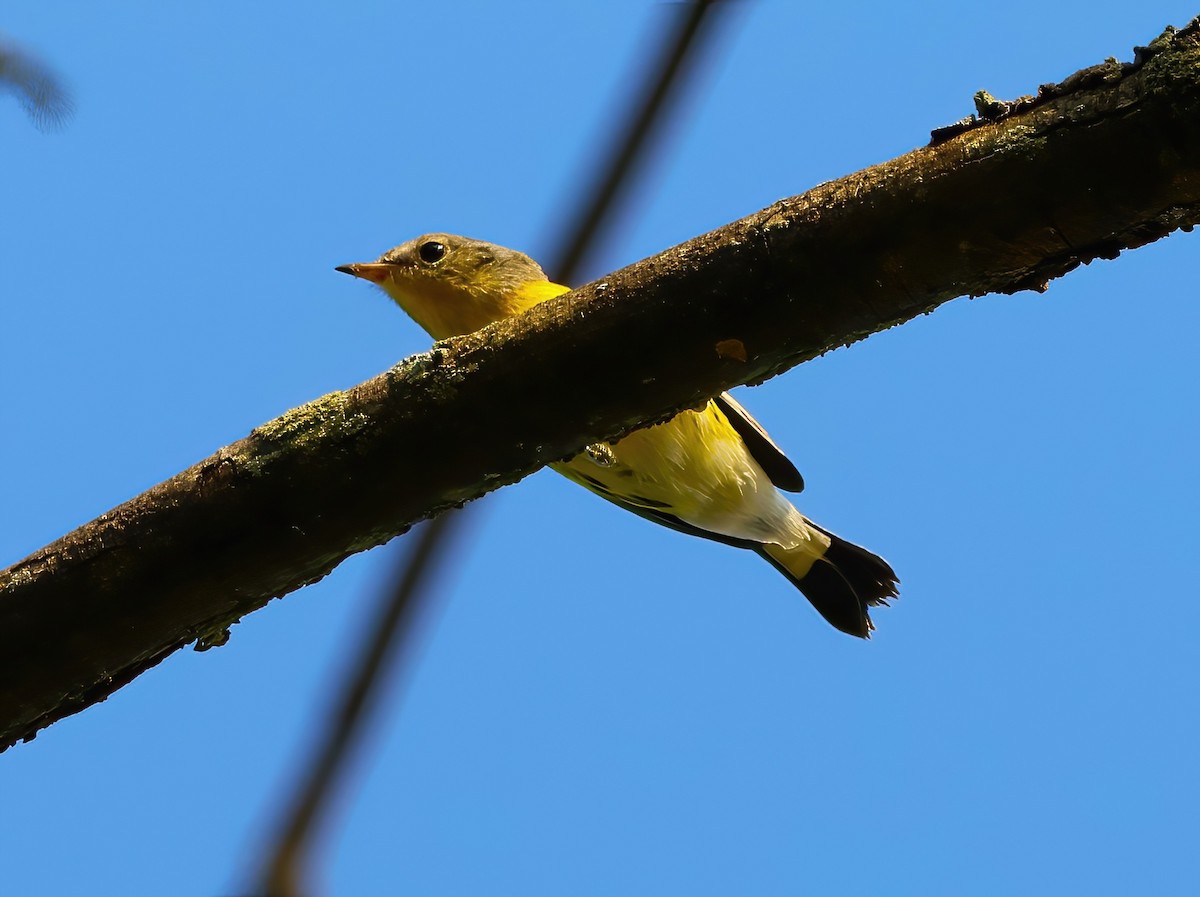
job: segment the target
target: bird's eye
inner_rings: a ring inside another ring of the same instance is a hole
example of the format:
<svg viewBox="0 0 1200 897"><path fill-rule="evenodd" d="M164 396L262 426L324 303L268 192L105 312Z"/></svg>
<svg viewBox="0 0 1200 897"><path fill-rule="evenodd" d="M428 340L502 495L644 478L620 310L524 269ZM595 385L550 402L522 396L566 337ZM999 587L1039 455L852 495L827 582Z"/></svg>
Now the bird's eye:
<svg viewBox="0 0 1200 897"><path fill-rule="evenodd" d="M421 260L426 263L433 264L441 260L446 255L446 246L440 242L434 241L429 241L422 244L419 248L418 253Z"/></svg>

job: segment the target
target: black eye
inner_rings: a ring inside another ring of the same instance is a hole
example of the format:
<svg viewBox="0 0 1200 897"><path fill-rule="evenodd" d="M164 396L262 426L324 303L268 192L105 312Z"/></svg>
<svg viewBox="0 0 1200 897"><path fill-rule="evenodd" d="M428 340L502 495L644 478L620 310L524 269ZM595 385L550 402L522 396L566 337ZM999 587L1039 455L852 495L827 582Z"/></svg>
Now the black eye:
<svg viewBox="0 0 1200 897"><path fill-rule="evenodd" d="M429 241L422 244L419 248L418 253L421 260L426 263L433 264L441 260L446 255L446 246L440 242L434 241Z"/></svg>

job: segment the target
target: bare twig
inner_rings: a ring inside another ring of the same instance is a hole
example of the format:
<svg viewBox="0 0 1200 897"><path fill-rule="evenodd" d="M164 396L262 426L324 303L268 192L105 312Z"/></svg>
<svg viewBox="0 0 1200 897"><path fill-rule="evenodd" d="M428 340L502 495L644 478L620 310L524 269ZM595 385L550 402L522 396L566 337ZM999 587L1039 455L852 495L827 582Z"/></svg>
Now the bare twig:
<svg viewBox="0 0 1200 897"><path fill-rule="evenodd" d="M411 660L418 647L419 633L412 624L429 614L439 558L447 557L450 543L462 539L459 528L447 525L467 511L440 515L419 531L419 542L380 609L380 620L368 630L361 665L352 670L326 730L329 734L314 753L312 766L303 774L296 800L285 814L284 832L271 856L264 876L266 891L272 897L289 897L307 892L302 882L315 829L364 721L369 699L389 670L388 657ZM549 267L563 283L572 281L603 223L610 218L623 184L627 183L651 144L655 124L665 112L672 89L686 71L687 60L698 48L702 25L713 18L708 14L715 0L698 0L680 8L661 42L663 50L657 69L646 81L647 88L641 102L634 104L628 127L609 153L609 160L572 223L566 224L564 248L550 257L560 259Z"/></svg>
<svg viewBox="0 0 1200 897"><path fill-rule="evenodd" d="M712 40L720 19L716 12L723 4L715 0L698 0L678 8L661 42L661 52L652 72L646 79L646 89L639 102L632 105L626 129L615 141L592 184L592 188L572 225L565 228L561 245L549 253L546 269L557 282L571 284L579 274L588 254L595 251L605 225L612 220L615 207L634 179L638 167L647 156L657 129L669 114L670 102L678 97L677 89L704 48L706 40Z"/></svg>
<svg viewBox="0 0 1200 897"><path fill-rule="evenodd" d="M433 519L418 531L412 551L398 570L393 589L380 601L379 615L367 629L361 651L357 653L325 727L318 731L327 737L318 737L311 764L305 771L293 800L283 817L285 824L263 876L263 892L270 897L289 897L307 892L302 884L313 831L327 807L329 796L379 695L379 685L402 647L412 653L424 628L427 603L417 600L436 568L439 556L451 546L451 535L462 523L463 512L450 512Z"/></svg>

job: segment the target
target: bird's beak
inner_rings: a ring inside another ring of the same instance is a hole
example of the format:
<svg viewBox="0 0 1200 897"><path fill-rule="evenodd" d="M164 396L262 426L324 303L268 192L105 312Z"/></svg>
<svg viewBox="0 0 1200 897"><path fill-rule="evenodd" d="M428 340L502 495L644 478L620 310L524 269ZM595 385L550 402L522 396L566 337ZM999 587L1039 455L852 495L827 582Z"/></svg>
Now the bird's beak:
<svg viewBox="0 0 1200 897"><path fill-rule="evenodd" d="M355 263L336 267L335 270L360 278L368 280L380 285L388 279L393 266L381 263Z"/></svg>

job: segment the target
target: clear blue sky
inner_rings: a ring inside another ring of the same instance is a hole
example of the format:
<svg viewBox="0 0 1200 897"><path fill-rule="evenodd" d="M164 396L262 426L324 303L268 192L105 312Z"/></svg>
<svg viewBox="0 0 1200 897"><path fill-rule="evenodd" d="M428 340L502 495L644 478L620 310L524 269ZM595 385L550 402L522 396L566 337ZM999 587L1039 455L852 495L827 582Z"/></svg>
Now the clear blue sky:
<svg viewBox="0 0 1200 897"><path fill-rule="evenodd" d="M936 895L1198 893L1195 650L1200 601L1196 561L1196 236L1180 234L1112 262L1095 262L1037 294L964 300L739 394L806 474L805 513L886 556L902 576L903 596L867 644L833 632L779 576L752 555L655 529L544 471L481 502L446 587L448 602L406 691L394 687L345 795L319 873L330 894ZM16 560L298 404L363 381L429 341L378 293L332 270L435 228L542 253L606 136L662 8L647 3L289 5L128 3L9 4L0 27L62 71L79 109L60 133L38 133L10 97L0 97L5 231L0 242L0 398L7 423L0 445L0 566ZM348 560L334 575L247 618L222 650L180 653L111 698L0 757L0 860L7 894L221 895L243 891L268 824L395 555L387 548ZM1194 14L1194 3L1020 3L746 3L717 64L698 82L593 272L597 276L827 180L903 153L969 111L976 89L1010 98L1132 48Z"/></svg>

